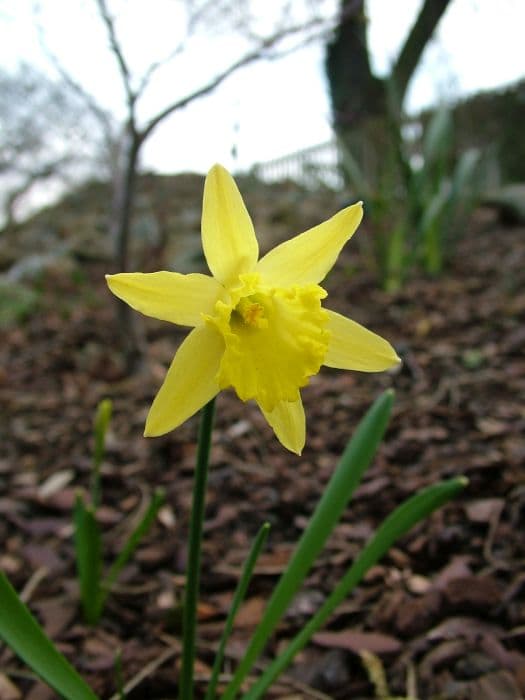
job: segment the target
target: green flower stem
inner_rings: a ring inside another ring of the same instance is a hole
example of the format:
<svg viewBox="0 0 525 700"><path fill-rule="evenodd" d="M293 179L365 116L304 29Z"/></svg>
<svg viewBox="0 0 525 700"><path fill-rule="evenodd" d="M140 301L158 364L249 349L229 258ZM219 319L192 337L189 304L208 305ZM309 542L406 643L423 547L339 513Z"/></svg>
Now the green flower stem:
<svg viewBox="0 0 525 700"><path fill-rule="evenodd" d="M179 700L193 700L193 677L195 650L197 603L199 594L201 545L205 503L205 498L212 429L213 425L215 400L213 399L203 408L200 425L191 517L190 524L188 562L182 620L183 624L183 641L182 664L179 688Z"/></svg>

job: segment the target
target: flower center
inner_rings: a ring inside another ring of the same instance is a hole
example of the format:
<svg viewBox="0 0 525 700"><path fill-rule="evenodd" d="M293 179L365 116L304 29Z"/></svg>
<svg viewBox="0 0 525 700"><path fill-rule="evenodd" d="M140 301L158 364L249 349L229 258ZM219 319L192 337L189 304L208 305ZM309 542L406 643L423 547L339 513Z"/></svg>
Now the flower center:
<svg viewBox="0 0 525 700"><path fill-rule="evenodd" d="M231 324L242 323L257 328L266 328L268 325L268 321L265 315L265 309L260 299L260 295L253 295L241 298L232 312L230 320Z"/></svg>
<svg viewBox="0 0 525 700"><path fill-rule="evenodd" d="M299 389L307 384L310 377L318 372L326 354L329 336L326 329L327 315L320 305L327 292L317 285L285 288L265 287L256 273L240 275L238 286L229 290L228 300L217 301L214 315L205 319L217 328L224 338L225 348L218 375L220 389L232 386L243 401L254 399L267 411L273 410L279 401L296 401L299 397Z"/></svg>

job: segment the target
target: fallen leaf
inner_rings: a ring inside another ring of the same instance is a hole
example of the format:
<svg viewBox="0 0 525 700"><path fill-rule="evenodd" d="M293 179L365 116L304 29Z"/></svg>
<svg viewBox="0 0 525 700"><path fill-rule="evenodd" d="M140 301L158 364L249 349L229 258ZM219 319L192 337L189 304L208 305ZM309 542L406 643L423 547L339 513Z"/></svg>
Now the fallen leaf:
<svg viewBox="0 0 525 700"><path fill-rule="evenodd" d="M377 654L397 653L402 649L402 643L396 638L391 636L373 632L361 632L350 630L345 630L338 632L322 632L315 634L312 638L315 643L321 646L332 648L346 649L358 654L364 650Z"/></svg>
<svg viewBox="0 0 525 700"><path fill-rule="evenodd" d="M481 523L487 523L500 514L505 504L504 499L498 498L489 498L468 502L470 503L465 504L465 509L467 516L472 522Z"/></svg>
<svg viewBox="0 0 525 700"><path fill-rule="evenodd" d="M23 697L19 689L4 673L0 672L0 700L19 700Z"/></svg>

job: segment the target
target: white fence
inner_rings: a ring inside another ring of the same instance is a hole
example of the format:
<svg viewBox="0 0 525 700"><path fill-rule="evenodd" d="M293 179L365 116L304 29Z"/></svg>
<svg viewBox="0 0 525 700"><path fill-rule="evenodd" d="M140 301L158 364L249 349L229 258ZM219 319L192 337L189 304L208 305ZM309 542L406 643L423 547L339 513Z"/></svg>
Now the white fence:
<svg viewBox="0 0 525 700"><path fill-rule="evenodd" d="M255 175L262 180L268 182L291 179L307 186L315 186L321 183L335 189L343 188L343 181L339 171L339 151L335 140L328 142L304 149L273 160L258 164L254 168Z"/></svg>

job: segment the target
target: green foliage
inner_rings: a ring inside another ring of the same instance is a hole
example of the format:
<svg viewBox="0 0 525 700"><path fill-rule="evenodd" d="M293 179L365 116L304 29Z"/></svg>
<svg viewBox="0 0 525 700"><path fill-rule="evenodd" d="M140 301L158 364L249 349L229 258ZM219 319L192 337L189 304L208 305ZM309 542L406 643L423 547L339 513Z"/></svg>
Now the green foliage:
<svg viewBox="0 0 525 700"><path fill-rule="evenodd" d="M259 531L243 568L242 574L237 587L235 593L219 644L205 698L205 700L214 700L217 683L224 656L225 647L233 628L234 621L239 608L245 597L253 572L257 559L265 544L269 531L270 525L266 522Z"/></svg>
<svg viewBox="0 0 525 700"><path fill-rule="evenodd" d="M237 669L221 700L233 700L282 617L343 513L384 435L393 403L393 391L387 391L378 399L367 413L350 441L269 601L262 619ZM452 498L467 484L466 479L456 478L428 487L405 501L383 522L317 612L291 642L268 667L248 692L243 695L243 700L255 700L263 696L267 689L366 574L388 550L392 544L418 522ZM0 636L30 667L67 700L98 700L55 647L21 601L4 576L0 574ZM102 556L101 533L96 518L96 508L79 494L76 500L74 516L76 549L83 608L86 620L92 623L98 621L108 592L139 542L152 523L163 500L163 493L157 492L106 577L102 578ZM204 498L213 420L213 401L205 407L200 431L193 506L189 558L192 568L198 568L204 515ZM266 523L258 533L244 567L224 629L205 700L214 700L225 648L238 610L246 594L257 559L266 541L269 527ZM196 605L198 594L198 573L194 572L187 580L184 617L185 622L183 660L192 670L195 660ZM102 455L110 413L110 403L99 407L96 421L97 455ZM185 684L179 681L180 698L193 698L193 674L187 671ZM117 655L119 696L124 697L120 660Z"/></svg>
<svg viewBox="0 0 525 700"><path fill-rule="evenodd" d="M22 284L0 279L0 329L16 325L22 322L37 309L39 301L39 293Z"/></svg>
<svg viewBox="0 0 525 700"><path fill-rule="evenodd" d="M112 403L110 399L104 399L98 405L94 423L94 444L93 463L91 487L91 499L94 507L97 508L100 504L101 497L100 470L101 464L104 457L106 436L111 418L112 410Z"/></svg>
<svg viewBox="0 0 525 700"><path fill-rule="evenodd" d="M128 537L118 556L110 568L106 576L103 576L103 560L102 533L96 517L96 509L90 504L86 504L82 495L78 494L76 500L74 514L74 536L77 570L80 587L81 601L84 617L87 623L96 625L101 615L108 595L122 570L153 523L165 498L163 489L157 489L151 497L148 506L139 519L138 523Z"/></svg>
<svg viewBox="0 0 525 700"><path fill-rule="evenodd" d="M464 488L468 482L465 478L456 478L439 483L424 489L402 503L380 526L331 594L317 612L297 635L290 644L266 670L263 675L250 691L243 696L243 700L255 700L261 697L271 684L285 669L295 656L326 621L339 604L343 601L361 580L366 573L388 550L393 543L410 529L419 521L431 514L434 510L448 501Z"/></svg>
<svg viewBox="0 0 525 700"><path fill-rule="evenodd" d="M340 518L363 474L372 459L385 431L393 401L393 393L388 390L374 404L360 424L355 435L349 443L310 520L297 546L268 603L263 618L258 626L242 661L224 695L222 700L231 700L252 668L262 650L305 578L311 567Z"/></svg>
<svg viewBox="0 0 525 700"><path fill-rule="evenodd" d="M14 590L4 574L0 571L0 638L21 658L27 663L30 668L58 693L69 700L98 700L96 696L47 636L44 631Z"/></svg>
<svg viewBox="0 0 525 700"><path fill-rule="evenodd" d="M96 623L100 615L101 607L101 591L100 584L102 573L102 547L100 527L96 519L95 509L92 505L86 504L82 495L78 493L76 497L73 516L74 530L74 538L77 572L80 588L80 595L84 618L90 625Z"/></svg>
<svg viewBox="0 0 525 700"><path fill-rule="evenodd" d="M441 274L446 263L453 253L455 240L459 237L477 197L477 185L481 154L475 149L469 149L458 157L454 157L454 132L452 114L446 107L436 111L427 126L422 139L421 164L408 154L409 144L403 134L403 124L392 98L387 121L386 152L382 154L382 165L375 181L368 179L356 159L343 144L342 167L347 180L364 201L374 227L374 257L384 288L393 291L400 288L413 268L418 267L431 276Z"/></svg>
<svg viewBox="0 0 525 700"><path fill-rule="evenodd" d="M101 605L101 609L110 590L113 585L117 580L119 575L154 522L159 510L165 501L165 494L163 488L157 488L151 497L145 511L138 520L138 523L129 535L117 558L110 568L106 576L101 583L102 596Z"/></svg>
<svg viewBox="0 0 525 700"><path fill-rule="evenodd" d="M480 159L479 151L472 149L467 150L455 161L452 156L454 141L452 116L449 110L442 108L436 112L428 125L423 144L423 165L419 170L411 169L406 183L413 217L413 225L416 236L416 249L421 265L428 274L436 275L442 272L448 250L464 225L475 198L475 181Z"/></svg>
<svg viewBox="0 0 525 700"><path fill-rule="evenodd" d="M101 499L100 468L105 452L105 442L112 411L112 402L108 399L104 399L98 404L94 425L94 444L93 467L91 483L91 502L87 504L83 495L79 492L76 497L73 519L74 527L74 537L77 571L79 582L81 602L84 618L90 624L96 624L102 614L107 597L122 570L153 523L160 508L164 501L164 490L158 489L154 492L145 511L138 519L138 523L129 536L116 559L104 578L103 573L103 557L102 534L96 515Z"/></svg>

